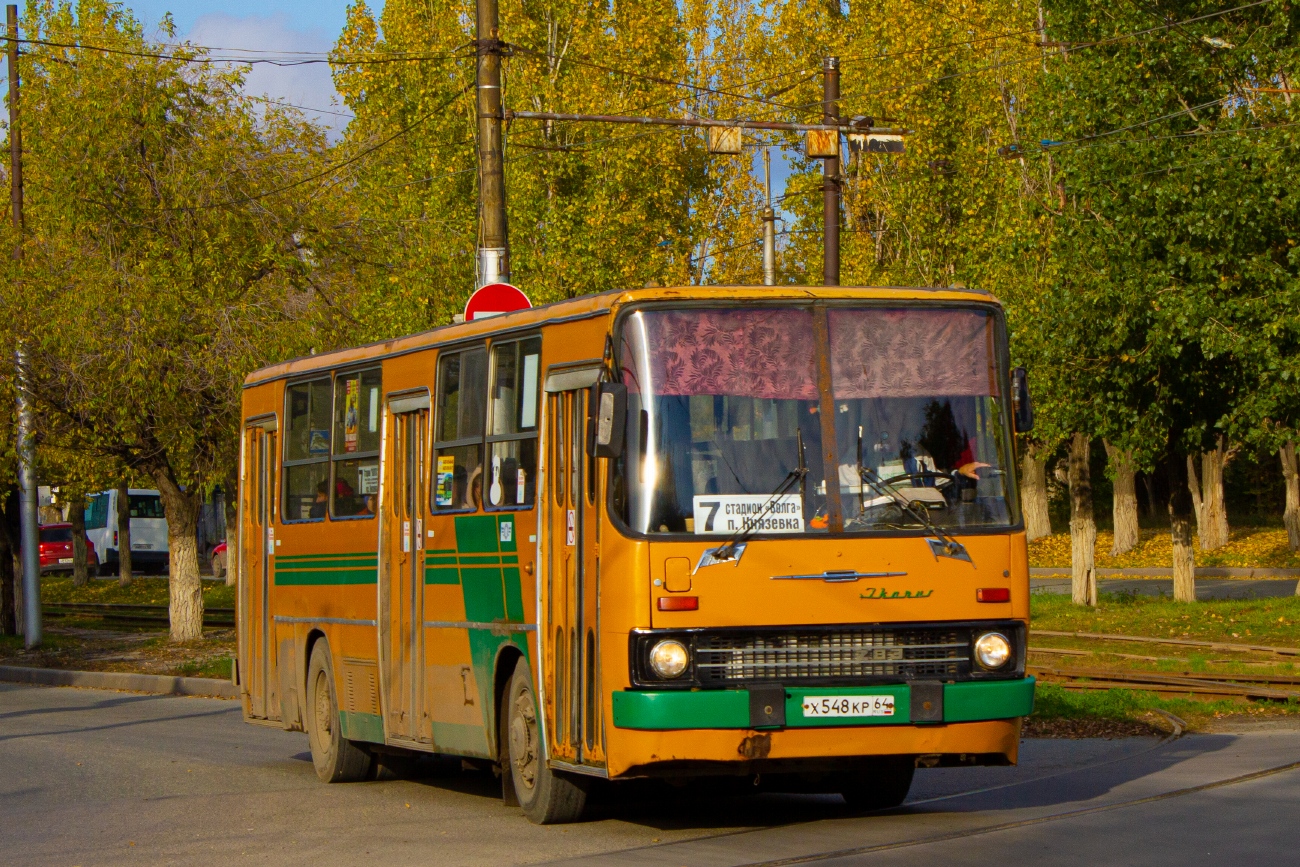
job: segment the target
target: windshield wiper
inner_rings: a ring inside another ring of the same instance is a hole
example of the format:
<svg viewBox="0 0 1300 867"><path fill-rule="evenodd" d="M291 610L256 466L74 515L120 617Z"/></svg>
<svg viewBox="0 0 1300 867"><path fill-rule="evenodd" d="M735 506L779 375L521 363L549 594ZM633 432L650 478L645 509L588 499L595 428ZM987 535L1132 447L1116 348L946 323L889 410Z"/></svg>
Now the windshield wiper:
<svg viewBox="0 0 1300 867"><path fill-rule="evenodd" d="M878 474L863 464L859 439L859 461L858 470L860 478L879 494L893 501L903 512L916 518L926 529L937 537L926 541L935 557L941 556L973 562L965 546L931 520L927 512L926 505L918 500L909 500L896 486L880 478Z"/></svg>
<svg viewBox="0 0 1300 867"><path fill-rule="evenodd" d="M742 520L742 527L721 545L704 551L692 574L701 568L728 562L738 562L744 552L747 542L761 525L763 519L791 489L797 481L801 486L800 509L805 499L802 495L802 486L808 472L804 458L804 450L801 430L796 432L798 459L798 466L788 474L764 502L762 506L752 517Z"/></svg>

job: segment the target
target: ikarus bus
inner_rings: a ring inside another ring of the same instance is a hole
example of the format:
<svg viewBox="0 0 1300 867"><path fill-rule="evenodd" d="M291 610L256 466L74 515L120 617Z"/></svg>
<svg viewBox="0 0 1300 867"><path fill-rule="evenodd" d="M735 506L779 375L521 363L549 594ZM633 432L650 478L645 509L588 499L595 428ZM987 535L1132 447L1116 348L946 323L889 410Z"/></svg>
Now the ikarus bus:
<svg viewBox="0 0 1300 867"><path fill-rule="evenodd" d="M724 776L757 778L765 789L840 793L853 806L871 810L901 803L918 768L1012 763L1035 690L1024 666L1029 600L1027 553L1014 476L1013 432L1033 424L1023 372L1009 370L1005 318L993 296L969 289L688 287L610 292L275 365L247 377L242 405L238 678L247 721L307 732L316 771L328 783L363 779L400 753L448 753L500 768L504 798L537 822L575 821L600 780Z"/></svg>

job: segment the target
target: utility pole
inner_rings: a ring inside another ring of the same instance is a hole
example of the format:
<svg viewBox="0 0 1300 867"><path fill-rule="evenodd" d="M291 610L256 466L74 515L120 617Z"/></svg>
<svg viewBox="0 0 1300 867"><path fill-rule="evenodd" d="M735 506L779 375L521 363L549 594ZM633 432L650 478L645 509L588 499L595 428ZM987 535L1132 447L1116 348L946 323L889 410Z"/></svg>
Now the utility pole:
<svg viewBox="0 0 1300 867"><path fill-rule="evenodd" d="M840 160L837 156L823 158L824 249L823 284L827 286L838 286L840 281L839 225L840 219ZM839 62L837 57L826 57L823 63L823 124L838 125L839 77ZM838 151L838 140L834 150Z"/></svg>
<svg viewBox="0 0 1300 867"><path fill-rule="evenodd" d="M763 151L765 200L766 204L763 214L763 265L764 285L775 285L775 217L772 205L770 175L770 149L765 146Z"/></svg>
<svg viewBox="0 0 1300 867"><path fill-rule="evenodd" d="M22 562L24 635L25 646L30 649L41 642L39 531L37 521L37 486L31 408L28 390L29 374L25 352L20 343L15 352L15 367L17 378L17 449L19 461L20 507L21 524L20 541ZM11 200L12 220L17 240L13 252L16 261L22 257L23 206L22 149L19 123L18 18L17 5L7 5L9 109Z"/></svg>
<svg viewBox="0 0 1300 867"><path fill-rule="evenodd" d="M497 0L476 0L476 32L477 66L476 89L480 194L480 224L478 258L478 286L500 282L508 282L510 278L503 161L501 73L501 49Z"/></svg>

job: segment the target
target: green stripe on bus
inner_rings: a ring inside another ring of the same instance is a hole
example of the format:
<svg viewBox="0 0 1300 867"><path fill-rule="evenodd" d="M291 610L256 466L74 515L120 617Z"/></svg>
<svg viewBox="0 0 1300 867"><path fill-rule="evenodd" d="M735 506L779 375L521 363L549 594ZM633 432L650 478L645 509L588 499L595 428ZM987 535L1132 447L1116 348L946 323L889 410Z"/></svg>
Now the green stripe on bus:
<svg viewBox="0 0 1300 867"><path fill-rule="evenodd" d="M501 563L501 556L461 556L459 559L459 565L466 566L499 566Z"/></svg>
<svg viewBox="0 0 1300 867"><path fill-rule="evenodd" d="M455 528L457 548L461 554L499 554L498 529L496 516L467 516L455 518Z"/></svg>
<svg viewBox="0 0 1300 867"><path fill-rule="evenodd" d="M275 585L348 585L377 584L377 569L305 570L291 570L275 569Z"/></svg>
<svg viewBox="0 0 1300 867"><path fill-rule="evenodd" d="M351 711L339 711L341 733L343 737L348 739L382 744L386 741L382 716L374 714Z"/></svg>
<svg viewBox="0 0 1300 867"><path fill-rule="evenodd" d="M431 566L426 568L425 577L425 584L452 585L460 584L459 570L453 567L451 568Z"/></svg>
<svg viewBox="0 0 1300 867"><path fill-rule="evenodd" d="M502 559L503 564L510 565L517 564L519 561L517 555L504 555Z"/></svg>
<svg viewBox="0 0 1300 867"><path fill-rule="evenodd" d="M426 565L453 566L458 565L456 556L425 556Z"/></svg>

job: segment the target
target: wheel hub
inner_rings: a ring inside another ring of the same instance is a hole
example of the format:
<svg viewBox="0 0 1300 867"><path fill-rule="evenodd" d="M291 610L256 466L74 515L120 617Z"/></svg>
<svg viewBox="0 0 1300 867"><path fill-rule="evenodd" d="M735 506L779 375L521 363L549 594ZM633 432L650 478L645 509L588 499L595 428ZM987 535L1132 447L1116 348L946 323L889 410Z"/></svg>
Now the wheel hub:
<svg viewBox="0 0 1300 867"><path fill-rule="evenodd" d="M537 747L537 726L536 715L531 692L525 688L517 694L509 726L510 754L515 778L528 789L532 789L536 782L538 762Z"/></svg>

